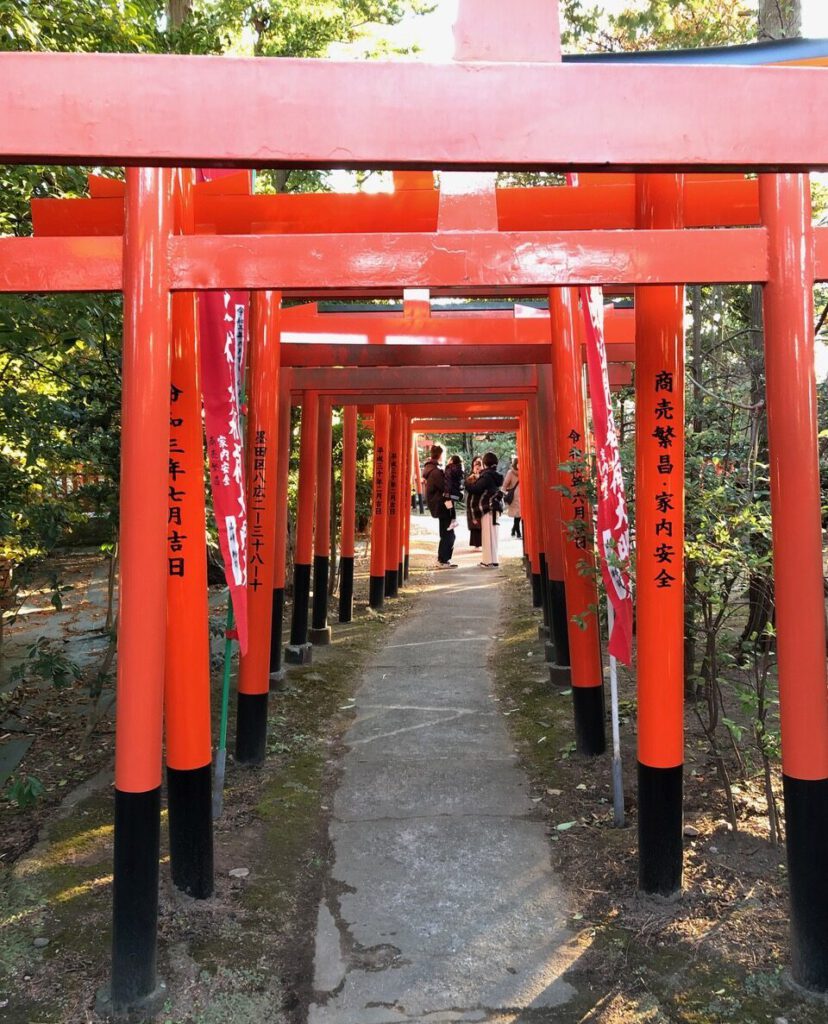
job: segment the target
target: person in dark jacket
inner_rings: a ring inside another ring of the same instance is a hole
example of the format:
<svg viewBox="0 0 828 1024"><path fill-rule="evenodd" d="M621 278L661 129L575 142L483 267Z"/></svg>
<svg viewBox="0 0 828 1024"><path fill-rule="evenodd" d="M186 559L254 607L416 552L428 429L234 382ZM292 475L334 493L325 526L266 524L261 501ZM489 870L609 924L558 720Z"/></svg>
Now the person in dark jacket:
<svg viewBox="0 0 828 1024"><path fill-rule="evenodd" d="M511 490L511 500L506 505L505 513L513 519L511 536L521 539L521 497L519 487L518 459L514 458L507 472L502 488L507 500Z"/></svg>
<svg viewBox="0 0 828 1024"><path fill-rule="evenodd" d="M481 515L479 507L479 496L469 492L469 484L477 481L483 470L483 464L481 456L474 456L471 472L465 482L467 494L466 511L470 546L474 549L480 549L482 545L481 524Z"/></svg>
<svg viewBox="0 0 828 1024"><path fill-rule="evenodd" d="M464 474L462 461L460 455L454 455L449 458L445 473L450 497L457 502L461 501L463 496L463 488Z"/></svg>
<svg viewBox="0 0 828 1024"><path fill-rule="evenodd" d="M450 528L456 531L457 521L457 505L462 500L464 475L462 461L459 455L454 455L449 458L445 471L446 484L449 497L453 504L453 520Z"/></svg>
<svg viewBox="0 0 828 1024"><path fill-rule="evenodd" d="M454 516L454 506L449 495L447 479L439 463L444 450L438 445L432 445L430 452L430 457L423 466L423 480L425 487L425 499L431 515L439 521L440 540L438 547L436 568L448 568L457 566L451 560L456 535L451 527Z"/></svg>
<svg viewBox="0 0 828 1024"><path fill-rule="evenodd" d="M503 507L500 493L503 477L497 470L498 456L493 452L487 452L483 457L483 470L478 479L470 484L467 482L467 494L478 496L481 515L481 528L483 553L481 565L488 568L498 567L498 536L497 532L498 516Z"/></svg>

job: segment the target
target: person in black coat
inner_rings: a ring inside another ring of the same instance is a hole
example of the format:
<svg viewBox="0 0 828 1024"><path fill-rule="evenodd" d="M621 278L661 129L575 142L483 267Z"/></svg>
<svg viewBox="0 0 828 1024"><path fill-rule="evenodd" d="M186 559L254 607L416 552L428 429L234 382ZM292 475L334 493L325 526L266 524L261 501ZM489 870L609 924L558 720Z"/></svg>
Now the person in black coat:
<svg viewBox="0 0 828 1024"><path fill-rule="evenodd" d="M500 496L500 489L504 478L497 470L498 456L493 452L487 452L483 457L483 471L475 482L467 483L467 494L478 497L481 516L481 528L483 552L481 565L488 568L498 567L498 536L497 532L498 516L502 509L502 500Z"/></svg>
<svg viewBox="0 0 828 1024"><path fill-rule="evenodd" d="M482 545L481 524L481 515L479 507L479 497L469 492L468 488L470 483L476 483L483 470L483 464L481 456L475 456L472 462L472 469L470 474L466 479L465 484L467 493L466 512L470 546L474 549L480 549Z"/></svg>
<svg viewBox="0 0 828 1024"><path fill-rule="evenodd" d="M455 533L451 526L454 519L454 507L448 492L448 483L439 462L444 451L440 445L432 445L430 452L430 458L423 466L423 479L425 486L425 500L433 518L437 518L439 522L439 533L440 539L438 548L436 568L457 567L451 560L455 539Z"/></svg>

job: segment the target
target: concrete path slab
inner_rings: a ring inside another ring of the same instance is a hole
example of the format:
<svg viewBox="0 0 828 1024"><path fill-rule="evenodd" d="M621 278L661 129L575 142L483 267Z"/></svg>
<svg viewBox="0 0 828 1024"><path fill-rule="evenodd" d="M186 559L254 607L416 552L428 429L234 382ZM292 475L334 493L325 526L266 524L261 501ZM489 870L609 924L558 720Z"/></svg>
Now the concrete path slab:
<svg viewBox="0 0 828 1024"><path fill-rule="evenodd" d="M564 1005L575 992L562 977L572 959L564 896L552 873L544 823L537 817L498 703L494 699L488 665L500 613L497 573L477 567L478 555L461 556L459 569L434 573L433 584L419 599L415 613L400 624L367 668L356 702L357 717L345 737L342 781L334 799L330 835L334 856L318 921L313 1002L308 1024L372 1024L485 1021Z"/></svg>

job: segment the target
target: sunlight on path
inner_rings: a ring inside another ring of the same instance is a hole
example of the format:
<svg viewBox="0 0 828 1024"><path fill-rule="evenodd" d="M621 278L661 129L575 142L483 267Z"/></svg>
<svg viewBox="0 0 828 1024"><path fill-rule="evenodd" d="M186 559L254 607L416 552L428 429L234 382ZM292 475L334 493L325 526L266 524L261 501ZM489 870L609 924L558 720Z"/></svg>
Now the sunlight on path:
<svg viewBox="0 0 828 1024"><path fill-rule="evenodd" d="M551 871L544 823L535 812L506 727L494 701L487 663L498 627L501 595L497 571L478 567L479 554L469 552L462 528L455 555L459 568L431 573L432 584L418 600L415 613L397 627L389 642L368 664L356 700L356 718L346 735L342 781L335 797L330 833L335 858L319 913L311 1024L383 1024L387 1022L516 1020L522 1009L561 1006L575 991L561 976L571 962L563 896ZM416 541L414 571L434 560L436 522L415 518ZM501 523L502 557L520 557L520 545L508 537L511 520Z"/></svg>

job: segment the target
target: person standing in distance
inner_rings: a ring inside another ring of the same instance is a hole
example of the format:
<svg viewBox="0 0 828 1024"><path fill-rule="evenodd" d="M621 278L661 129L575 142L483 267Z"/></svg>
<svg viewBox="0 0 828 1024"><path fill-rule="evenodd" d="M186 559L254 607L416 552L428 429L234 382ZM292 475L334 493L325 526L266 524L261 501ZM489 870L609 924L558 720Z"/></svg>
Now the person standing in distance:
<svg viewBox="0 0 828 1024"><path fill-rule="evenodd" d="M487 452L483 457L483 471L477 480L467 484L467 494L479 496L479 505L481 513L481 524L483 555L481 565L488 568L498 567L498 537L497 530L498 516L503 508L500 490L504 477L497 471L498 457L494 452Z"/></svg>
<svg viewBox="0 0 828 1024"><path fill-rule="evenodd" d="M518 464L518 459L513 457L511 466L507 472L502 488L505 493L506 514L513 519L511 536L521 539L521 513Z"/></svg>
<svg viewBox="0 0 828 1024"><path fill-rule="evenodd" d="M436 569L457 567L451 560L455 539L455 533L451 526L454 519L454 506L448 491L448 483L440 463L443 452L442 446L433 445L430 450L430 457L423 466L423 479L425 486L425 500L432 517L438 519L440 540L438 547Z"/></svg>
<svg viewBox="0 0 828 1024"><path fill-rule="evenodd" d="M469 531L469 543L471 548L478 549L482 547L481 524L481 514L479 508L479 496L471 494L468 490L469 484L477 481L483 470L483 465L481 456L474 456L472 463L472 470L465 482L467 494L467 523Z"/></svg>

